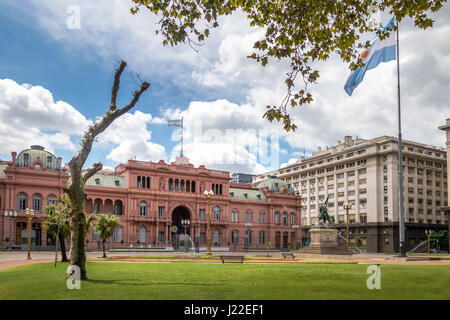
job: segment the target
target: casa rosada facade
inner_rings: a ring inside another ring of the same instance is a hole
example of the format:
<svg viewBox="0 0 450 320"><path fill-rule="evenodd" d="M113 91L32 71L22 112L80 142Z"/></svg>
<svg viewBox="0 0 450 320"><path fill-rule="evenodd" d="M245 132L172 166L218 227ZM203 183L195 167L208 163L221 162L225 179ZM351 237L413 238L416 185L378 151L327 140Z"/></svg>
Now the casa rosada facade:
<svg viewBox="0 0 450 320"><path fill-rule="evenodd" d="M119 217L120 222L108 244L109 248L132 247L156 247L176 250L187 246L205 251L207 244L207 221L209 207L211 244L212 250L223 250L264 249L269 241L271 248L293 248L301 243L301 199L290 186L275 178L267 180L266 184L255 188L248 184L230 184L230 172L210 170L204 166L194 167L186 157L177 157L176 161L169 164L163 161L149 162L130 160L125 164L120 164L113 170L99 172L86 182L85 190L88 196L85 206L86 214L113 213ZM42 226L45 216L45 207L61 196L70 179L69 170L61 165L61 160L40 146L34 146L19 153L12 152L11 161L0 161L0 234L3 246L24 247L28 233L26 209L33 209L35 213L31 222L33 248L43 250L55 245L55 239L47 234ZM94 250L99 247L99 240L94 229L86 237L87 246ZM213 194L209 202L203 193L212 189ZM189 226L182 224L189 219Z"/></svg>

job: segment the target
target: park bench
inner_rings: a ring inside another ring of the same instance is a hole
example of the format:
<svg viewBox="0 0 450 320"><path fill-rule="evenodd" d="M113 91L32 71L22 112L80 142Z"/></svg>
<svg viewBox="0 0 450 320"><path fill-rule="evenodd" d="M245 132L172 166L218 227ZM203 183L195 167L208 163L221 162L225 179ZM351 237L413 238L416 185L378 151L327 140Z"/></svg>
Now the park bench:
<svg viewBox="0 0 450 320"><path fill-rule="evenodd" d="M222 263L225 263L225 261L234 262L238 262L243 263L244 259L244 256L239 256L225 255L221 255L220 257L222 261Z"/></svg>
<svg viewBox="0 0 450 320"><path fill-rule="evenodd" d="M295 259L295 257L294 253L290 252L283 252L282 254L283 258L289 258L287 257L294 259Z"/></svg>

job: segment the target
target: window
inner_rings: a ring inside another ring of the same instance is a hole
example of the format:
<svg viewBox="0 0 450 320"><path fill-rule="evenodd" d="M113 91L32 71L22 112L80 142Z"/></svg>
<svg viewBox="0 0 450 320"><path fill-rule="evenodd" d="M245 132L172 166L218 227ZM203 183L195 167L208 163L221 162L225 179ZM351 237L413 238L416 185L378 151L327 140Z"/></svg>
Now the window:
<svg viewBox="0 0 450 320"><path fill-rule="evenodd" d="M251 244L252 242L252 231L248 230L245 233L245 240L246 244Z"/></svg>
<svg viewBox="0 0 450 320"><path fill-rule="evenodd" d="M232 244L238 244L239 234L237 230L233 230L235 231L232 231L231 236L231 240Z"/></svg>
<svg viewBox="0 0 450 320"><path fill-rule="evenodd" d="M290 215L290 224L293 225L295 224L295 215L296 214L292 213Z"/></svg>
<svg viewBox="0 0 450 320"><path fill-rule="evenodd" d="M143 244L145 244L147 241L147 231L146 227L143 226L139 228L139 242Z"/></svg>
<svg viewBox="0 0 450 320"><path fill-rule="evenodd" d="M48 156L47 159L46 167L49 169L52 169L52 157L50 156Z"/></svg>
<svg viewBox="0 0 450 320"><path fill-rule="evenodd" d="M158 208L158 217L160 218L164 218L164 208L166 207L160 206Z"/></svg>
<svg viewBox="0 0 450 320"><path fill-rule="evenodd" d="M116 241L121 242L123 239L123 227L119 227L116 231Z"/></svg>
<svg viewBox="0 0 450 320"><path fill-rule="evenodd" d="M172 191L173 189L173 179L171 178L170 177L168 185L169 191Z"/></svg>
<svg viewBox="0 0 450 320"><path fill-rule="evenodd" d="M359 175L367 174L366 173L366 169L365 168L363 169L359 169L358 171Z"/></svg>
<svg viewBox="0 0 450 320"><path fill-rule="evenodd" d="M145 201L141 201L140 204L140 216L147 216L147 203Z"/></svg>
<svg viewBox="0 0 450 320"><path fill-rule="evenodd" d="M259 234L259 244L265 244L266 240L265 242L266 236L265 238L265 233L264 231L260 231Z"/></svg>
<svg viewBox="0 0 450 320"><path fill-rule="evenodd" d="M101 179L97 178L95 180L96 185L100 185L100 180Z"/></svg>
<svg viewBox="0 0 450 320"><path fill-rule="evenodd" d="M56 205L57 198L55 196L51 195L49 196L48 197L48 205L53 204L51 205Z"/></svg>
<svg viewBox="0 0 450 320"><path fill-rule="evenodd" d="M141 176L138 176L137 179L137 188L141 188Z"/></svg>
<svg viewBox="0 0 450 320"><path fill-rule="evenodd" d="M27 195L22 193L18 195L18 210L25 210L27 207Z"/></svg>
<svg viewBox="0 0 450 320"><path fill-rule="evenodd" d="M115 180L115 184L118 188L120 185L120 181L119 180Z"/></svg>
<svg viewBox="0 0 450 320"><path fill-rule="evenodd" d="M205 220L205 209L200 209L199 212L199 219L201 220Z"/></svg>
<svg viewBox="0 0 450 320"><path fill-rule="evenodd" d="M29 160L29 154L25 153L23 156L23 164L24 166L28 166L30 165Z"/></svg>
<svg viewBox="0 0 450 320"><path fill-rule="evenodd" d="M220 208L217 206L215 206L214 209L214 215L213 219L217 221L220 220Z"/></svg>
<svg viewBox="0 0 450 320"><path fill-rule="evenodd" d="M213 235L213 241L214 245L219 245L220 241L220 231L217 229L215 229Z"/></svg>
<svg viewBox="0 0 450 320"><path fill-rule="evenodd" d="M286 225L287 225L287 213L283 213L283 218L282 216L283 220L283 224Z"/></svg>
<svg viewBox="0 0 450 320"><path fill-rule="evenodd" d="M259 222L261 223L265 223L265 222L266 218L265 220L266 215L264 213L260 213L259 216Z"/></svg>
<svg viewBox="0 0 450 320"><path fill-rule="evenodd" d="M97 214L101 213L101 202L94 202L94 213Z"/></svg>
<svg viewBox="0 0 450 320"><path fill-rule="evenodd" d="M250 212L246 212L246 223L252 223L252 213Z"/></svg>
<svg viewBox="0 0 450 320"><path fill-rule="evenodd" d="M359 184L366 184L366 179L360 179L359 182Z"/></svg>
<svg viewBox="0 0 450 320"><path fill-rule="evenodd" d="M206 233L202 232L200 234L200 239L199 239L201 244L204 244L205 242L205 234Z"/></svg>
<svg viewBox="0 0 450 320"><path fill-rule="evenodd" d="M276 212L274 216L274 218L275 224L279 224L280 223L279 216L279 212Z"/></svg>
<svg viewBox="0 0 450 320"><path fill-rule="evenodd" d="M36 211L41 211L42 209L42 197L39 195L34 195L33 198L33 210Z"/></svg>
<svg viewBox="0 0 450 320"><path fill-rule="evenodd" d="M158 234L158 242L160 243L164 243L165 237L164 231L159 231Z"/></svg>

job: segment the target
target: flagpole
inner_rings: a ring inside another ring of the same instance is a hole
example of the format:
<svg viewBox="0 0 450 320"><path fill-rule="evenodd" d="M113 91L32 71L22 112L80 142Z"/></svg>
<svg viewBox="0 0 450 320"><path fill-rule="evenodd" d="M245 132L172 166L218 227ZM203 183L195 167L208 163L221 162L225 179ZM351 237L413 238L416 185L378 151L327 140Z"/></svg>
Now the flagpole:
<svg viewBox="0 0 450 320"><path fill-rule="evenodd" d="M397 84L398 106L398 182L399 186L398 188L399 196L398 194L399 206L399 257L406 257L405 248L405 235L404 216L403 193L403 167L402 160L403 162L402 151L402 143L401 120L401 114L400 91L400 78L399 55L399 33L398 22L396 19L396 49L397 71Z"/></svg>
<svg viewBox="0 0 450 320"><path fill-rule="evenodd" d="M181 132L181 157L183 157L183 118L182 116L181 123L181 127L182 131Z"/></svg>

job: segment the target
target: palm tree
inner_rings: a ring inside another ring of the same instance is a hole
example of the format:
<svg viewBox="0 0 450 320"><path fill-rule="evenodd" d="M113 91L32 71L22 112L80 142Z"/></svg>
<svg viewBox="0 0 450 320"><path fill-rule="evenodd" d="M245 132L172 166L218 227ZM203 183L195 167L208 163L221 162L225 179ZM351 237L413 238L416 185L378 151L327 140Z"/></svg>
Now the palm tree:
<svg viewBox="0 0 450 320"><path fill-rule="evenodd" d="M103 258L106 258L105 246L106 240L112 236L115 229L119 224L119 218L114 215L110 213L106 214L99 214L98 217L99 217L97 225L95 226L95 230L96 232L102 240L103 254Z"/></svg>

